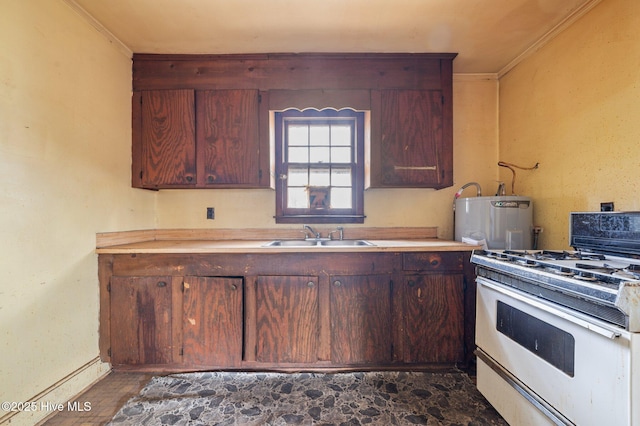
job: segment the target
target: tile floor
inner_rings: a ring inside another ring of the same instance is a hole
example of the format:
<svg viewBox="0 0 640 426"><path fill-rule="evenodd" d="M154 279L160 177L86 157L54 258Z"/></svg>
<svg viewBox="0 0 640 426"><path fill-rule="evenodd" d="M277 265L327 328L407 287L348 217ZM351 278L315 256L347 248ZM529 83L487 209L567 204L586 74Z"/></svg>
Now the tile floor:
<svg viewBox="0 0 640 426"><path fill-rule="evenodd" d="M83 404L87 402L91 402L91 411L73 412L63 411L43 420L36 426L88 426L105 425L131 397L138 395L141 390L151 379L154 375L147 373L121 372L113 371L73 400ZM475 382L475 375L470 375L471 379Z"/></svg>
<svg viewBox="0 0 640 426"><path fill-rule="evenodd" d="M376 425L509 426L480 394L468 376L458 369L443 371L417 372L385 371L326 373L276 373L210 372L179 374L153 378L140 394L128 402L115 416L110 426L155 425L242 425L246 426L327 425Z"/></svg>
<svg viewBox="0 0 640 426"><path fill-rule="evenodd" d="M103 425L110 421L117 411L132 397L138 394L151 378L151 374L146 373L112 372L73 400L82 405L87 402L91 403L91 410L80 412L63 411L40 422L38 426L88 426Z"/></svg>

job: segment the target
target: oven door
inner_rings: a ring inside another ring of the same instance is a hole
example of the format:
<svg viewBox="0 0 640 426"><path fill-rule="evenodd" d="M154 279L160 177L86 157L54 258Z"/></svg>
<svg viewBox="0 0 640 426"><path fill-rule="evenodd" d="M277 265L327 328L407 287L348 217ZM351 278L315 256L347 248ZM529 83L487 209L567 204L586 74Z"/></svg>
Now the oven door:
<svg viewBox="0 0 640 426"><path fill-rule="evenodd" d="M632 425L631 389L632 385L631 351L632 335L626 331L495 282L479 277L477 281L477 304L476 341L478 348L478 370L477 377L479 390L510 424L525 425L529 424Z"/></svg>

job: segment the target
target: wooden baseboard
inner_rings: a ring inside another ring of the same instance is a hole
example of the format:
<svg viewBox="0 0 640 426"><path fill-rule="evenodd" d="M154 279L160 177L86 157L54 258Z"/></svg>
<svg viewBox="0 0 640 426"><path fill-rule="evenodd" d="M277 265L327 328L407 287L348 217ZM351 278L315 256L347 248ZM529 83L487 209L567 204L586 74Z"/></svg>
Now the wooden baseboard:
<svg viewBox="0 0 640 426"><path fill-rule="evenodd" d="M20 401L23 403L28 403L31 410L19 410L6 412L0 419L0 425L32 425L37 424L46 418L58 412L56 408L56 404L63 404L62 409L67 411L68 407L67 402L72 400L86 389L108 374L111 370L110 365L101 362L98 356L67 375L41 392L33 396L27 401Z"/></svg>

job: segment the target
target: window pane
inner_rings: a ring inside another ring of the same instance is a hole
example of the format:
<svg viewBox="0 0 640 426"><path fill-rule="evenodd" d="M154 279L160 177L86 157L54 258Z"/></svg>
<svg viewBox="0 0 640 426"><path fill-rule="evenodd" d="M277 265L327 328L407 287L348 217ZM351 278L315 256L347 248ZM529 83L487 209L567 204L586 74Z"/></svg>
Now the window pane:
<svg viewBox="0 0 640 426"><path fill-rule="evenodd" d="M345 125L332 125L331 128L331 144L334 146L338 145L345 146L351 146L351 126Z"/></svg>
<svg viewBox="0 0 640 426"><path fill-rule="evenodd" d="M321 145L328 146L330 141L330 127L327 125L314 125L310 127L310 145Z"/></svg>
<svg viewBox="0 0 640 426"><path fill-rule="evenodd" d="M287 208L298 208L305 209L309 208L308 197L308 192L306 187L289 187L287 190L287 197L288 195L287 204Z"/></svg>
<svg viewBox="0 0 640 426"><path fill-rule="evenodd" d="M320 110L312 109L302 110L289 109L281 112L274 111L274 133L278 140L275 148L276 170L286 175L276 188L276 223L306 223L305 221L318 219L323 223L360 223L364 221L363 205L363 190L360 180L364 175L364 164L361 159L366 130L363 126L367 124L367 113L345 110L337 111L331 108Z"/></svg>
<svg viewBox="0 0 640 426"><path fill-rule="evenodd" d="M331 190L331 208L340 209L350 209L352 206L352 192L351 188L337 188L333 187Z"/></svg>
<svg viewBox="0 0 640 426"><path fill-rule="evenodd" d="M309 185L314 186L329 186L331 182L330 181L330 172L328 168L324 169L311 169L309 176Z"/></svg>
<svg viewBox="0 0 640 426"><path fill-rule="evenodd" d="M351 186L352 182L351 169L349 168L333 168L331 171L331 182L332 186Z"/></svg>
<svg viewBox="0 0 640 426"><path fill-rule="evenodd" d="M290 167L288 171L287 182L287 186L300 186L300 187L308 185L308 170L306 167L302 168L298 168Z"/></svg>
<svg viewBox="0 0 640 426"><path fill-rule="evenodd" d="M288 125L288 145L304 146L308 145L308 125Z"/></svg>
<svg viewBox="0 0 640 426"><path fill-rule="evenodd" d="M304 147L289 147L288 154L288 162L293 163L307 163L309 159L308 156L308 148Z"/></svg>
<svg viewBox="0 0 640 426"><path fill-rule="evenodd" d="M351 147L331 147L331 161L334 163L351 163Z"/></svg>
<svg viewBox="0 0 640 426"><path fill-rule="evenodd" d="M309 148L310 152L310 163L330 163L330 149L327 145L327 147L313 147Z"/></svg>

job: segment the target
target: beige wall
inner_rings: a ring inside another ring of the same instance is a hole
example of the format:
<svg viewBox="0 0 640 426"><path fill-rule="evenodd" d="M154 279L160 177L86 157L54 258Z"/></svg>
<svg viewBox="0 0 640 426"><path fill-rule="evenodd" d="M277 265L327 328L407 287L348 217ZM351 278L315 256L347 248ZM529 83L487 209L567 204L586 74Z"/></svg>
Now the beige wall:
<svg viewBox="0 0 640 426"><path fill-rule="evenodd" d="M367 217L363 226L370 227L401 226L438 226L440 238L453 239L453 218L452 205L454 193L467 181L477 181L494 192L497 178L497 79L485 76L454 76L454 187L441 190L415 189L370 189L365 192L365 213ZM274 219L275 209L275 193L270 190L167 190L158 192L158 206L157 211L159 228L215 228L276 227ZM215 207L216 220L206 220L206 207Z"/></svg>
<svg viewBox="0 0 640 426"><path fill-rule="evenodd" d="M604 0L580 20L500 79L500 160L526 166L540 162L540 169L533 171L517 171L516 192L533 197L535 223L545 228L540 241L543 248L568 248L568 216L571 211L599 211L601 202L614 201L616 210L640 210L640 2L636 0ZM501 178L510 182L511 175L507 169L501 171Z"/></svg>
<svg viewBox="0 0 640 426"><path fill-rule="evenodd" d="M153 193L130 189L130 121L131 61L60 0L33 1L1 0L0 6L0 191L0 401L33 401L36 396L98 356L98 301L97 258L94 252L96 232L155 227L155 197ZM97 363L48 395L46 400L63 402L78 392L105 369ZM22 415L10 424L33 424L33 420ZM0 422L7 413L0 410Z"/></svg>

